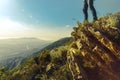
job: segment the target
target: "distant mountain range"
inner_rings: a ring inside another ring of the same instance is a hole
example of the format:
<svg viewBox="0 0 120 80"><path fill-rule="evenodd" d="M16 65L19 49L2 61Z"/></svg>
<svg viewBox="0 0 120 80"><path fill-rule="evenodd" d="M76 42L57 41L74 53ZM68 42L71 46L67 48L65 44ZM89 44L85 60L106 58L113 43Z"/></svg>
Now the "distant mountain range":
<svg viewBox="0 0 120 80"><path fill-rule="evenodd" d="M2 66L6 66L7 71L9 69L11 69L16 66L20 64L27 59L29 59L33 53L40 51L40 50L51 43L52 42L42 40L35 38L20 38L16 39L4 39L0 40L0 67Z"/></svg>
<svg viewBox="0 0 120 80"><path fill-rule="evenodd" d="M42 40L35 38L20 38L18 39L10 39L0 40L0 57L7 56L9 56L15 54L24 53L22 52L27 51L31 50L31 49L36 51L38 48L39 50L47 45L48 45L49 42L47 41Z"/></svg>

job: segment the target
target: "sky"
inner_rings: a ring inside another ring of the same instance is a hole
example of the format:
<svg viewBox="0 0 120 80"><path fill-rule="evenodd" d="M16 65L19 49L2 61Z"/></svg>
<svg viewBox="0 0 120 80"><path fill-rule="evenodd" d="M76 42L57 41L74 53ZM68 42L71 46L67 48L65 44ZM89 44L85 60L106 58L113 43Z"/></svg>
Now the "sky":
<svg viewBox="0 0 120 80"><path fill-rule="evenodd" d="M83 0L0 0L0 39L12 38L29 37L34 37L39 38L45 40L56 40L65 37L70 36L71 30L72 32L72 27L76 26L77 21L83 22L84 18L82 10L83 6ZM119 6L120 0L95 0L94 5L96 9L98 17L100 17L104 16L109 13L113 13L118 12L120 11L120 4ZM92 20L92 16L90 10L89 11L89 20Z"/></svg>

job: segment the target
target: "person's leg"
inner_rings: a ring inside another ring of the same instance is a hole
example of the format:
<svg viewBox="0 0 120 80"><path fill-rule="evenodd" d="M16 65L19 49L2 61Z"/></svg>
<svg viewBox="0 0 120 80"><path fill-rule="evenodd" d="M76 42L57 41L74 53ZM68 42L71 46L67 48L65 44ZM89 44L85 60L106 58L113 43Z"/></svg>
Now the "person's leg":
<svg viewBox="0 0 120 80"><path fill-rule="evenodd" d="M84 19L86 21L88 21L88 7L87 0L84 0L84 7L83 7Z"/></svg>
<svg viewBox="0 0 120 80"><path fill-rule="evenodd" d="M96 11L93 5L93 0L88 0L88 3L92 13L93 17L94 22L96 19L97 21L97 16Z"/></svg>

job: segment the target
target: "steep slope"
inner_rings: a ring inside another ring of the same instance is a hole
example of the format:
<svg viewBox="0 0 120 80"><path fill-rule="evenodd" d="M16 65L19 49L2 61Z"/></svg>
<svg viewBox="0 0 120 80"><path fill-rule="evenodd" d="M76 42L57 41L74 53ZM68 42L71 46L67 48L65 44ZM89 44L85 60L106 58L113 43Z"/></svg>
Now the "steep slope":
<svg viewBox="0 0 120 80"><path fill-rule="evenodd" d="M40 80L38 79L46 80L48 78L47 74L48 76L49 74L49 78L54 79L55 79L55 78L59 80L59 78L62 79L66 76L67 78L67 75L69 80L70 78L71 74L69 70L68 65L66 63L66 59L67 61L66 55L68 47L69 46L61 46L61 47L53 49L54 50L49 51L49 50L42 52L42 54L41 54L37 57L33 58L35 59L30 59L26 61L18 67L15 68L11 70L5 72L3 67L0 71L1 76L0 74L0 76L1 80L38 80L36 79ZM56 75L56 77L53 76Z"/></svg>
<svg viewBox="0 0 120 80"><path fill-rule="evenodd" d="M51 50L60 46L64 46L72 42L73 42L73 38L71 37L67 37L63 38L54 42L49 45L45 47L41 50L40 49L39 53L45 50ZM37 51L37 53L38 53L38 52Z"/></svg>
<svg viewBox="0 0 120 80"><path fill-rule="evenodd" d="M73 28L74 30L71 34L74 39L72 42L63 46L49 50L43 51L42 54L41 54L33 59L28 60L21 65L22 66L17 67L12 70L5 72L3 67L0 71L0 79L3 80L120 80L120 33L120 13L113 14L115 15L110 14L102 18L101 18L97 21L91 23L87 23L81 24L83 23L78 22L78 26Z"/></svg>

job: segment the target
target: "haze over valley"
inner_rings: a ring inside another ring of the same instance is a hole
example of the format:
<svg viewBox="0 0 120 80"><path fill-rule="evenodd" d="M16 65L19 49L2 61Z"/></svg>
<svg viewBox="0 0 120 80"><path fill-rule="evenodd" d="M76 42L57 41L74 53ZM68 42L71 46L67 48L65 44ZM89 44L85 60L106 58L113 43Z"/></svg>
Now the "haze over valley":
<svg viewBox="0 0 120 80"><path fill-rule="evenodd" d="M15 62L17 65L20 63L24 60L28 58L30 58L30 56L38 51L39 51L43 48L49 44L51 43L48 41L41 40L36 38L17 38L15 39L1 39L0 42L0 66L7 65L11 66L13 63L15 66Z"/></svg>

